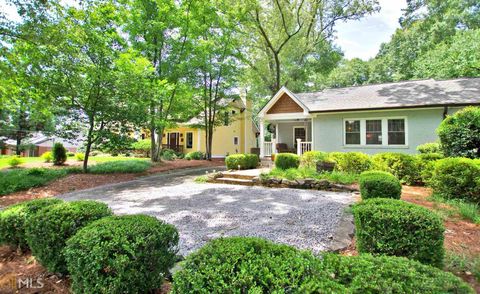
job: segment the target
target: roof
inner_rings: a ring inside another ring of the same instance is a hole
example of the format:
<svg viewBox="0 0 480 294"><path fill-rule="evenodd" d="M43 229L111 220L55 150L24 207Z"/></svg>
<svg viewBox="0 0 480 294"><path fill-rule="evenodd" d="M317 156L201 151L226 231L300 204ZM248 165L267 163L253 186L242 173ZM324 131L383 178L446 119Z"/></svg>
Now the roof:
<svg viewBox="0 0 480 294"><path fill-rule="evenodd" d="M27 138L21 143L26 144L32 144L36 146L45 147L52 147L54 143L61 143L67 148L78 148L82 145L83 138L79 137L75 139L66 139L54 136L47 136L40 132L36 132L29 138ZM7 145L12 146L16 146L16 140L10 139L5 138L7 137L0 137L0 139Z"/></svg>
<svg viewBox="0 0 480 294"><path fill-rule="evenodd" d="M451 105L463 105L480 104L480 78L464 78L460 79L444 80L440 81L431 79L427 80L408 81L360 86L341 88L332 88L323 90L318 92L304 93L295 93L294 96L303 104L308 108L309 112L325 112L400 108L427 107Z"/></svg>
<svg viewBox="0 0 480 294"><path fill-rule="evenodd" d="M245 103L240 99L229 99L220 99L222 100L218 104L222 107L228 106L239 109L245 109L246 107ZM193 126L199 125L203 125L204 123L204 113L203 111L183 124Z"/></svg>

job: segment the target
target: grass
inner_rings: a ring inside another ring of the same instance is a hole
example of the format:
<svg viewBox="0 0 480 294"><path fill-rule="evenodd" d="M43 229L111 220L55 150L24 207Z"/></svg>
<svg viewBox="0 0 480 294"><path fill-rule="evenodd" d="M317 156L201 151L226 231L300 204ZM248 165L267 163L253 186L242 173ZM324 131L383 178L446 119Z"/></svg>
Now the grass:
<svg viewBox="0 0 480 294"><path fill-rule="evenodd" d="M92 156L90 157L89 158L89 163L99 163L115 161L138 160L145 160L149 158L128 157L120 156L113 157L115 156ZM21 157L22 162L23 160L22 166L23 164L34 163L43 163L44 159L40 157ZM10 167L8 163L9 159L13 156L0 156L0 169L8 168ZM70 161L78 161L73 157L68 157L69 162Z"/></svg>
<svg viewBox="0 0 480 294"><path fill-rule="evenodd" d="M126 160L112 161L108 161L94 165L88 168L88 172L94 174L98 174L121 173L140 173L145 171L151 167L151 162L144 160L138 159L136 160Z"/></svg>
<svg viewBox="0 0 480 294"><path fill-rule="evenodd" d="M302 167L298 168L292 168L284 170L277 168L272 169L269 173L261 175L264 177L271 178L279 178L291 180L308 178L321 179L325 179L335 183L346 184L351 184L357 182L358 178L358 174L353 174L335 171L331 172L317 173L315 169L311 168Z"/></svg>
<svg viewBox="0 0 480 294"><path fill-rule="evenodd" d="M21 157L21 158L24 162L25 163L40 163L44 161L41 157ZM0 169L6 168L10 167L8 163L9 159L13 156L4 156L0 157Z"/></svg>
<svg viewBox="0 0 480 294"><path fill-rule="evenodd" d="M109 162L116 161L121 161L140 160L149 160L149 158L130 157L118 156L97 156L93 157L89 157L89 161L91 160L96 162L97 163Z"/></svg>
<svg viewBox="0 0 480 294"><path fill-rule="evenodd" d="M33 168L29 169L15 169L3 171L0 171L0 195L4 195L18 191L25 190L34 187L42 186L56 179L61 178L71 173L80 172L80 169L76 168L50 169L44 168Z"/></svg>
<svg viewBox="0 0 480 294"><path fill-rule="evenodd" d="M476 279L476 280L480 282L480 256L473 257L462 254L458 254L451 252L446 252L445 259L445 270L456 274L464 272L470 272Z"/></svg>
<svg viewBox="0 0 480 294"><path fill-rule="evenodd" d="M199 176L194 179L195 182L198 183L206 183L208 179L208 176L204 175L200 176Z"/></svg>
<svg viewBox="0 0 480 294"><path fill-rule="evenodd" d="M454 212L458 213L462 218L470 221L476 224L480 224L480 208L478 204L466 202L462 200L458 199L446 199L441 196L437 194L433 194L429 199L430 200L437 203L444 203L450 205L454 210Z"/></svg>

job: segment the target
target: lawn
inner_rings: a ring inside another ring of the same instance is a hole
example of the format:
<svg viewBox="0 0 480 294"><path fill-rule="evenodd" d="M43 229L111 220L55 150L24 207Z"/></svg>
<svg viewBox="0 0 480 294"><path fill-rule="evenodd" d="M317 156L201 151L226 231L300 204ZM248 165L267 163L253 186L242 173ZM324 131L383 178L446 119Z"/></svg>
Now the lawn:
<svg viewBox="0 0 480 294"><path fill-rule="evenodd" d="M115 161L134 160L150 160L147 158L125 157L119 156L114 157L112 156L96 156L94 157L90 157L89 159L89 163L99 163ZM39 163L43 163L45 161L40 157L22 157L21 159L25 162L21 166L25 164ZM8 168L9 167L8 162L9 158L11 158L11 156L1 156L0 159L0 169ZM67 161L76 161L74 157L68 157Z"/></svg>
<svg viewBox="0 0 480 294"><path fill-rule="evenodd" d="M42 163L43 161L43 159L39 157L22 157L22 159L24 162L25 163ZM7 168L9 167L8 162L8 160L12 157L10 156L1 156L0 159L0 169Z"/></svg>

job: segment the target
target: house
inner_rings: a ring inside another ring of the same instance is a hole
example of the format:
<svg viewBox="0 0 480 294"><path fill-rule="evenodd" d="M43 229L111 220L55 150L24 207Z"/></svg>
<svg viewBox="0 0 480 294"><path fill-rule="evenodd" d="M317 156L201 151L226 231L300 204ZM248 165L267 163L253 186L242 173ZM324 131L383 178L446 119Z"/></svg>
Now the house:
<svg viewBox="0 0 480 294"><path fill-rule="evenodd" d="M54 136L48 136L40 132L39 132L32 135L32 137L23 140L22 145L25 147L21 153L21 156L27 157L31 157L40 156L44 153L52 150L54 143L62 143L68 152L76 152L81 145L81 141L77 140L68 140ZM14 155L16 148L16 141L11 139L6 139L1 150L1 155Z"/></svg>
<svg viewBox="0 0 480 294"><path fill-rule="evenodd" d="M237 98L232 101L228 101L227 107L222 115L223 120L221 125L215 127L213 136L212 149L212 158L223 158L231 154L252 152L252 148L257 148L257 140L258 130L252 120L252 104L250 100ZM206 144L205 131L202 125L203 120L201 116L193 118L187 122L179 124L176 128L169 129L165 131L162 141L162 148L172 149L178 152L187 153L193 151L198 151L205 152L206 148Z"/></svg>
<svg viewBox="0 0 480 294"><path fill-rule="evenodd" d="M335 151L357 151L370 154L389 151L394 152L415 153L418 145L437 140L436 129L447 114L451 114L468 105L480 105L480 78L464 78L448 80L423 80L327 89L321 91L308 93L293 93L283 86L259 112L260 126L260 148L262 157L269 156L273 153L291 151L302 154L306 151L315 150L330 152ZM266 141L264 134L268 131L272 133L272 141Z"/></svg>

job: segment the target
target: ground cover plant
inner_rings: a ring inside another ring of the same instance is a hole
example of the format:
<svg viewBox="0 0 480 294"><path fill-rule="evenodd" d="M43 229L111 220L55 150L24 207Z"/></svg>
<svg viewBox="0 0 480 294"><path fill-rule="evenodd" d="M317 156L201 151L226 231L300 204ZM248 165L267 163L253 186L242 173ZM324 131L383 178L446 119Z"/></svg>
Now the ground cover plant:
<svg viewBox="0 0 480 294"><path fill-rule="evenodd" d="M149 161L137 159L138 160L128 160L110 161L99 163L88 168L88 172L94 174L122 173L140 173L145 171L152 166Z"/></svg>
<svg viewBox="0 0 480 294"><path fill-rule="evenodd" d="M348 173L336 171L330 172L326 172L318 173L315 169L311 168L303 167L297 168L291 168L287 169L273 168L270 172L262 174L262 178L275 178L292 180L309 178L318 179L325 179L336 183L345 184L351 184L358 181L359 174Z"/></svg>

